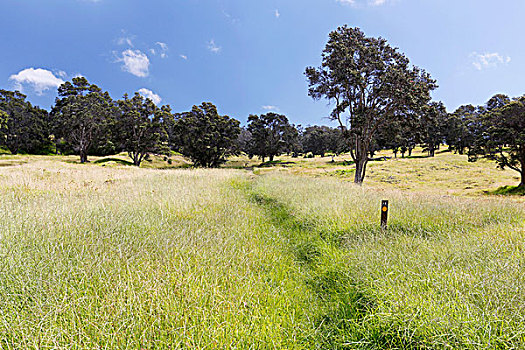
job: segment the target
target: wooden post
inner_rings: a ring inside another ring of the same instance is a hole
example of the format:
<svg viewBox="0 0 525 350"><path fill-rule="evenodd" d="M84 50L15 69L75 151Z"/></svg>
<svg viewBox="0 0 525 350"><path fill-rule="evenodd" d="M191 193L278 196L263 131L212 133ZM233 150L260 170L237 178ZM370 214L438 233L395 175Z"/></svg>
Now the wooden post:
<svg viewBox="0 0 525 350"><path fill-rule="evenodd" d="M382 200L381 207L381 228L385 230L387 229L388 211L388 200Z"/></svg>

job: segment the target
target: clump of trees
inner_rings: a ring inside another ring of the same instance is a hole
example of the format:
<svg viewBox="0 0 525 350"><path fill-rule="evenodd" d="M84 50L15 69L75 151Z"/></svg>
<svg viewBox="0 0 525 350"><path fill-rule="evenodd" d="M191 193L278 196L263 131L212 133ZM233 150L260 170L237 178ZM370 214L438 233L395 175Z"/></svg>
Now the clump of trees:
<svg viewBox="0 0 525 350"><path fill-rule="evenodd" d="M226 157L236 153L236 142L240 133L240 122L228 116L220 116L215 105L209 103L203 103L199 106L193 106L192 111L183 113L176 116L173 123L170 142L173 148L192 160L196 166L213 167L218 166L226 161Z"/></svg>
<svg viewBox="0 0 525 350"><path fill-rule="evenodd" d="M525 188L525 96L510 99L507 95L498 94L491 98L484 106L476 107L476 113L472 114L471 121L471 134L472 142L469 146L469 159L474 162L480 156L496 161L497 165L502 169L507 168L514 170L520 174L520 182L518 187Z"/></svg>
<svg viewBox="0 0 525 350"><path fill-rule="evenodd" d="M17 91L0 90L0 147L7 149L13 154L18 153L43 154L47 153L51 150L52 144L49 131L50 121L47 111L32 105L27 101L25 95Z"/></svg>
<svg viewBox="0 0 525 350"><path fill-rule="evenodd" d="M260 115L250 115L248 118L248 125L246 130L249 134L248 139L245 144L245 150L247 154L258 156L263 162L267 156L270 162L274 160L274 157L284 153L294 152L294 146L298 146L298 131L295 126L289 123L288 118L284 115L271 112Z"/></svg>

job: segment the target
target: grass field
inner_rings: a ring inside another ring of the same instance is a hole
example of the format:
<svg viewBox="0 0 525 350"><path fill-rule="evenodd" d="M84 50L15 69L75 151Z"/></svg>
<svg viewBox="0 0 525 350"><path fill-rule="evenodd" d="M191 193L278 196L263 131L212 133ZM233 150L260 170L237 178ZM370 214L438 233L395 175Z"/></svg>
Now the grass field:
<svg viewBox="0 0 525 350"><path fill-rule="evenodd" d="M525 348L525 204L522 196L488 196L482 192L517 183L513 172L496 170L492 162L467 163L465 157L442 152L433 159L420 157L371 163L366 185L360 188L351 183L352 166L343 164L344 158L281 158L279 164L260 168L255 160L234 157L221 170L176 169L188 163L175 156L171 164L156 156L139 169L111 159L81 165L72 157L1 156L0 165L0 349L114 349L204 348L381 349L464 348L468 349ZM378 229L380 199L390 199L390 220L387 232Z"/></svg>

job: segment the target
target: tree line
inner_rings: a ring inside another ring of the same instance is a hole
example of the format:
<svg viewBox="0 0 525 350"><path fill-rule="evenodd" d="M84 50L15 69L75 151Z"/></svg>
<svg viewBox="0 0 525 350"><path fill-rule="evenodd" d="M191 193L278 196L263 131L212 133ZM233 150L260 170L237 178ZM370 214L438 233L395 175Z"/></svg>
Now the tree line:
<svg viewBox="0 0 525 350"><path fill-rule="evenodd" d="M242 153L265 160L273 161L276 156L286 153L293 156L349 153L356 167L354 182L360 184L365 180L367 164L378 150L389 149L403 157L420 144L430 157L444 144L457 153L466 154L471 162L483 157L495 160L500 167L513 169L521 174L520 186L525 186L525 96L512 98L499 93L482 106L466 105L449 114L442 102L432 101L430 94L438 85L425 70L411 64L406 56L390 46L384 38L366 37L360 29L343 26L330 33L319 67L307 67L305 73L309 86L308 94L315 100L327 99L333 108L329 118L337 122L338 127L292 125L285 115L271 112L259 115L249 115L246 127L241 127L239 121L226 115L219 115L216 106L207 101L186 112L173 113L169 105L158 106L138 93L116 100L83 77L76 77L58 87L58 96L50 112L32 105L20 91L0 90L0 147L8 149L12 153L47 154L53 152L64 154L77 154L83 164L92 155L107 155L126 152L138 167L148 154L168 154L178 152L190 159L196 166L215 167L225 162L228 156Z"/></svg>
<svg viewBox="0 0 525 350"><path fill-rule="evenodd" d="M189 159L197 166L215 167L225 162L228 156L244 152L251 157L256 156L264 161L285 153L297 155L304 152L322 156L328 152L340 152L342 142L341 133L335 128L312 126L303 131L301 127L291 124L285 115L270 112L262 115L249 115L247 127L241 127L239 121L226 115L219 115L216 106L208 101L194 107L189 112L173 113L169 105L157 106L149 99L137 93L132 96L125 95L119 100L114 100L109 94L83 77L77 77L60 85L55 103L50 112L32 105L20 91L0 90L0 146L12 153L43 154L57 153L79 155L81 164L87 162L90 155L102 156L125 152L138 167L148 154L170 154L177 151Z"/></svg>

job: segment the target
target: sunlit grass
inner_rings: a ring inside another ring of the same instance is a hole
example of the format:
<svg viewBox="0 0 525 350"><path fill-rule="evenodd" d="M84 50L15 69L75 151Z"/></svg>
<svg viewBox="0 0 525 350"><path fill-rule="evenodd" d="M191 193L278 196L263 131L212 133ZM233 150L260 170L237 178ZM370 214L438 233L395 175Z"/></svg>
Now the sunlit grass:
<svg viewBox="0 0 525 350"><path fill-rule="evenodd" d="M308 337L312 328L301 313L308 308L308 294L302 284L286 276L294 274L291 258L282 252L279 244L270 244L276 239L271 226L257 208L248 202L240 192L230 190L229 182L247 175L229 170L184 170L166 171L139 169L132 167L116 169L41 161L20 166L3 168L0 172L0 258L0 348L7 348L217 348L244 347L250 344L272 344L276 347L286 347Z"/></svg>
<svg viewBox="0 0 525 350"><path fill-rule="evenodd" d="M521 348L525 342L525 205L513 197L491 196L464 197L510 179L514 174L495 170L492 162L468 163L460 156L444 152L433 158L402 159L371 163L370 176L362 187L351 184L351 166L329 158L300 159L281 157L281 164L258 168L256 159L241 165L242 156L224 166L254 169L172 169L183 164L170 164L158 155L142 169L112 159L93 157L89 164L79 165L77 157L33 156L1 156L0 161L0 262L0 348L12 349L25 348L143 348L377 348ZM388 167L388 173L406 171L406 186L381 181L381 167ZM390 199L389 227L387 231L379 229L380 199ZM472 193L461 188L465 175L474 169L481 170ZM414 182L419 176L428 180Z"/></svg>
<svg viewBox="0 0 525 350"><path fill-rule="evenodd" d="M380 347L403 346L409 347L498 348L517 348L525 344L525 267L525 206L519 203L482 199L466 199L429 195L412 194L396 191L374 190L334 180L305 178L270 174L258 182L256 191L286 207L297 221L309 224L309 230L318 233L324 244L332 248L320 261L316 271L336 271L334 284L341 274L352 281L339 294L350 293L364 295L370 306L360 318L341 320L333 326L334 341ZM388 232L379 228L380 199L390 199L390 218Z"/></svg>

